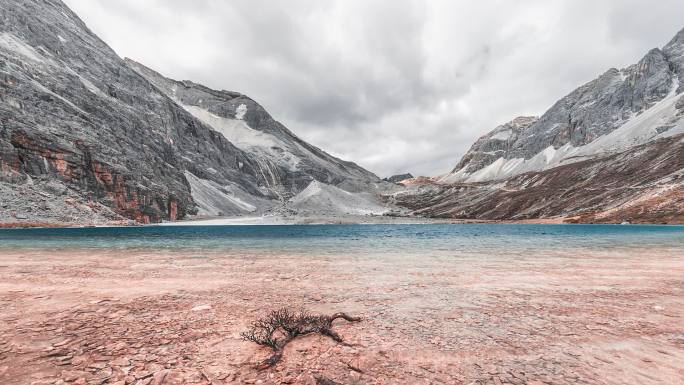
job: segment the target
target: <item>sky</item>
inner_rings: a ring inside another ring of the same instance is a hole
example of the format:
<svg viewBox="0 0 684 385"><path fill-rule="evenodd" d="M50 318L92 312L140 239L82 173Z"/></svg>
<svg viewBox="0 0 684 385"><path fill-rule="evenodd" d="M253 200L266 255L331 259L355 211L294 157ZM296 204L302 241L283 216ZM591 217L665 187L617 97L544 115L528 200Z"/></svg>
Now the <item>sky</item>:
<svg viewBox="0 0 684 385"><path fill-rule="evenodd" d="M566 94L612 67L622 68L636 62L651 48L664 46L683 26L684 0L601 0L435 0L425 1L403 0L193 0L64 0L94 32L123 57L129 57L177 80L192 80L212 88L242 92L258 102L299 137L336 156L352 161L383 177L408 171L416 175L437 175L449 172L478 137L519 115L539 115Z"/></svg>

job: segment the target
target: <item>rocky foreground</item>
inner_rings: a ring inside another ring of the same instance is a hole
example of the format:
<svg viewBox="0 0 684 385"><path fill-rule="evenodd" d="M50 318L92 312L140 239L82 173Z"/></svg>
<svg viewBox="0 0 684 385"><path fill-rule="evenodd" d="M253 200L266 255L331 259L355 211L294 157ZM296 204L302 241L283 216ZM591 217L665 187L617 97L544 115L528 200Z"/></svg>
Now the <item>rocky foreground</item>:
<svg viewBox="0 0 684 385"><path fill-rule="evenodd" d="M78 251L3 251L0 255L0 384L28 384L282 384L498 384L676 384L684 378L684 259L674 250L618 250L608 251L540 252L535 256L441 256L437 255L380 257L367 255L304 257L292 255L156 252ZM303 307L326 314L342 311L363 317L362 323L335 323L335 331L346 338L347 346L317 335L297 339L288 345L282 361L274 368L258 372L254 367L271 352L241 339L239 333L268 310L284 306Z"/></svg>

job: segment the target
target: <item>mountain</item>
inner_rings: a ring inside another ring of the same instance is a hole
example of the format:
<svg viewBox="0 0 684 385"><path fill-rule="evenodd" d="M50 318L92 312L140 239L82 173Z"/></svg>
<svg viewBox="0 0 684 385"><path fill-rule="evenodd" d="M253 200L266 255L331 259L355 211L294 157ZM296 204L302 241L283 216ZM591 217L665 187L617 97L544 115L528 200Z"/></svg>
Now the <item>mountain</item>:
<svg viewBox="0 0 684 385"><path fill-rule="evenodd" d="M68 7L58 0L5 0L0 3L0 194L7 204L0 205L0 219L26 218L30 221L100 223L129 218L143 223L179 219L192 215L218 215L259 213L282 204L316 181L350 192L367 192L373 196L386 184L373 174L352 163L335 158L303 141L274 119L255 101L237 92L217 91L189 81L178 82L164 77L138 63L123 60L91 31Z"/></svg>
<svg viewBox="0 0 684 385"><path fill-rule="evenodd" d="M476 141L451 172L439 177L406 183L411 188L391 195L392 202L411 209L417 215L501 220L558 217L581 222L684 222L684 65L684 28L663 48L650 50L638 63L621 70L612 69L562 98L540 117L519 117L496 128Z"/></svg>
<svg viewBox="0 0 684 385"><path fill-rule="evenodd" d="M406 174L398 174L382 179L388 182L395 183L399 183L402 181L409 179L413 179L414 177L413 175L409 173L404 173Z"/></svg>
<svg viewBox="0 0 684 385"><path fill-rule="evenodd" d="M680 97L684 87L684 28L662 49L652 49L638 63L620 70L612 68L594 80L578 88L557 102L539 118L520 117L495 129L475 142L452 172L438 179L444 183L500 180L527 172L547 170L562 165L617 153L657 139L674 136L684 133L684 100Z"/></svg>
<svg viewBox="0 0 684 385"><path fill-rule="evenodd" d="M392 195L392 201L398 205L410 209L414 215L444 218L459 218L497 220L514 220L548 218L559 218L566 222L593 223L620 223L626 221L637 223L684 223L684 134L673 137L659 139L604 158L580 161L539 172L524 173L504 180L470 183L422 183Z"/></svg>

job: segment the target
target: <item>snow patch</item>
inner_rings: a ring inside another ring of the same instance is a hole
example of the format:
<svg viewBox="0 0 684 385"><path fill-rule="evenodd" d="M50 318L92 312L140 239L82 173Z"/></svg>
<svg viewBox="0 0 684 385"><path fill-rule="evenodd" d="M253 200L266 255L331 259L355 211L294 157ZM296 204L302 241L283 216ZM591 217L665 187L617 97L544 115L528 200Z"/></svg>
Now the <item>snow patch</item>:
<svg viewBox="0 0 684 385"><path fill-rule="evenodd" d="M670 93L662 100L640 114L632 117L620 127L607 134L602 136L587 144L578 148L571 156L588 156L603 155L622 151L634 146L643 144L657 138L675 135L684 132L684 119L676 117L677 113L676 104L681 96L677 94L678 80L674 78ZM660 134L656 129L665 124L675 124L672 128Z"/></svg>
<svg viewBox="0 0 684 385"><path fill-rule="evenodd" d="M5 32L0 34L0 48L4 49L4 50L16 53L25 58L37 62L45 62L45 60L40 54L36 52L34 48L24 42L20 39L13 35L9 33Z"/></svg>
<svg viewBox="0 0 684 385"><path fill-rule="evenodd" d="M108 95L106 94L100 89L91 82L82 76L78 74L76 74L83 85L92 93L102 98L107 99L113 99Z"/></svg>
<svg viewBox="0 0 684 385"><path fill-rule="evenodd" d="M511 136L513 131L509 130L504 130L502 131L496 132L496 133L488 139L505 141L508 140Z"/></svg>
<svg viewBox="0 0 684 385"><path fill-rule="evenodd" d="M191 188L191 195L193 199L198 206L198 215L203 216L216 216L223 215L255 212L258 208L253 204L247 201L256 199L236 186L222 186L213 181L202 179L187 171L184 174Z"/></svg>
<svg viewBox="0 0 684 385"><path fill-rule="evenodd" d="M218 116L200 107L180 104L181 106L194 116L204 123L208 125L221 134L234 145L242 150L255 154L266 154L269 158L278 160L278 163L293 171L297 171L297 166L301 160L293 154L284 150L288 146L273 135L252 129L244 120L226 118ZM246 113L246 105L244 111Z"/></svg>
<svg viewBox="0 0 684 385"><path fill-rule="evenodd" d="M251 128L244 121L236 119L224 118L216 115L200 107L187 105L181 105L191 114L220 133L235 146L244 150L248 150L254 147L278 147L283 145L282 142L273 136Z"/></svg>
<svg viewBox="0 0 684 385"><path fill-rule="evenodd" d="M245 104L241 104L237 107L236 111L235 118L242 121L247 111L247 107Z"/></svg>

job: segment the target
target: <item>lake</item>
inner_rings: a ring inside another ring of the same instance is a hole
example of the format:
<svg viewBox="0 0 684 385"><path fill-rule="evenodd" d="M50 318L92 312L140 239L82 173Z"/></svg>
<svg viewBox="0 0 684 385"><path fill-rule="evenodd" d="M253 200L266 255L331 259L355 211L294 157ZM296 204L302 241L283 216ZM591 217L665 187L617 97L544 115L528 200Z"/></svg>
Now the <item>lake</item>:
<svg viewBox="0 0 684 385"><path fill-rule="evenodd" d="M275 251L301 254L390 253L416 252L485 254L494 253L528 254L533 252L573 249L613 249L657 247L661 249L684 250L684 226L648 225L535 225L505 224L420 224L394 225L377 224L373 225L306 225L218 226L168 226L14 229L0 230L0 248L62 249L67 248L162 249L222 251Z"/></svg>

